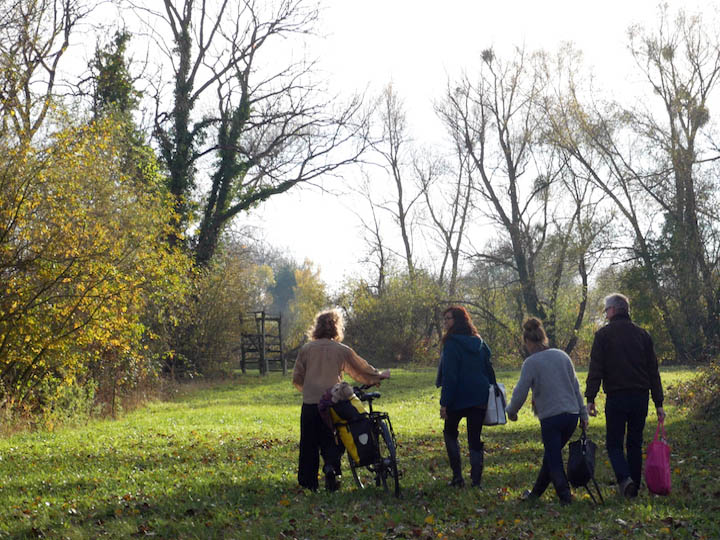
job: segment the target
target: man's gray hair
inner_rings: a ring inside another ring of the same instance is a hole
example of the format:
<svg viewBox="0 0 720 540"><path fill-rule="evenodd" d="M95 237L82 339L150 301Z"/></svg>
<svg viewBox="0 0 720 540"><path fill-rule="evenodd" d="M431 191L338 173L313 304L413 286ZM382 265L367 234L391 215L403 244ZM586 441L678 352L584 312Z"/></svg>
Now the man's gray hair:
<svg viewBox="0 0 720 540"><path fill-rule="evenodd" d="M629 299L625 295L618 293L613 293L613 294L606 296L604 300L605 305L605 309L612 307L619 313L627 313L629 310Z"/></svg>

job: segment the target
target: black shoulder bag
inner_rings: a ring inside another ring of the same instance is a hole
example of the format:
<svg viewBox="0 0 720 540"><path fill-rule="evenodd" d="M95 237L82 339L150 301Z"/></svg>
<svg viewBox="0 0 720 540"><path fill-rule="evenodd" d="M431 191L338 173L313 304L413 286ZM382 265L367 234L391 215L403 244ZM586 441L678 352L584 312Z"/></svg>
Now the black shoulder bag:
<svg viewBox="0 0 720 540"><path fill-rule="evenodd" d="M585 487L594 503L598 502L589 487L590 480L594 485L601 503L605 503L601 491L594 477L596 444L587 438L586 430L583 428L581 436L578 440L574 441L569 444L569 454L567 466L567 474L568 480L573 487Z"/></svg>

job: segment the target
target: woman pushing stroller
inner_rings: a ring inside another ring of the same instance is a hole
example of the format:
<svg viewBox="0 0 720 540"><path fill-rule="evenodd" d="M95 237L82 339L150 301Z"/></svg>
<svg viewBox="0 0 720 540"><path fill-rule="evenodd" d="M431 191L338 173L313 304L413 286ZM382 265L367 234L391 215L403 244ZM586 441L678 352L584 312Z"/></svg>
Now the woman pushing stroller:
<svg viewBox="0 0 720 540"><path fill-rule="evenodd" d="M299 351L293 373L293 384L302 393L303 399L300 422L300 440L298 478L300 486L314 491L318 489L319 454L322 454L324 464L323 469L326 489L333 492L339 488L337 478L340 474L340 460L343 450L342 444L337 442L331 430L323 420L318 410L318 404L326 390L343 380L343 373L348 373L353 379L366 384L375 384L390 377L390 370L379 371L358 355L349 347L341 343L344 336L344 322L340 310L335 309L317 313L313 327L307 336L311 339Z"/></svg>

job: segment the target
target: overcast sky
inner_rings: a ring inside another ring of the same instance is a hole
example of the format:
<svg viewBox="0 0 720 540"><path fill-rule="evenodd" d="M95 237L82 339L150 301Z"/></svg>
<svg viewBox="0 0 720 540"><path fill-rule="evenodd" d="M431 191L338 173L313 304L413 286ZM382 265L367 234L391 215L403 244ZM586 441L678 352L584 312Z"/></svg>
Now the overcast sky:
<svg viewBox="0 0 720 540"><path fill-rule="evenodd" d="M404 99L411 132L421 142L436 142L443 131L433 112L432 101L441 98L447 81L465 69L470 72L479 67L479 52L492 46L499 55L517 45L554 51L562 42L571 41L584 53L586 61L599 79L614 88L633 83L630 73L631 62L627 47L627 28L634 23L652 24L657 20L658 4L655 0L608 0L601 2L574 0L510 0L503 2L479 0L368 0L356 2L326 0L321 32L327 35L318 54L321 64L327 71L333 86L343 91L366 88L376 93L391 81L400 96ZM320 266L323 279L334 288L345 278L358 273L358 261L365 251L358 220L353 211L358 208L358 201L347 197L339 199L316 191L299 190L273 198L251 216L251 222L263 227L265 240L278 247L284 248L299 261L309 258ZM697 9L699 1L668 1L671 8L682 6L689 10ZM701 3L708 18L714 16L715 0ZM317 242L318 236L326 239L322 245Z"/></svg>

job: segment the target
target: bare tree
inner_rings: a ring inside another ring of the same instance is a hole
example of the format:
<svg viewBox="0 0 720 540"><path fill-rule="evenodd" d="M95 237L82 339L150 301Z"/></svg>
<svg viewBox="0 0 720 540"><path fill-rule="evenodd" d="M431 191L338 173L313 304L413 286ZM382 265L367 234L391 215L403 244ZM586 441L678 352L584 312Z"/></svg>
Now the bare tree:
<svg viewBox="0 0 720 540"><path fill-rule="evenodd" d="M80 0L3 0L0 6L0 115L2 132L7 134L10 128L20 139L31 140L42 126L56 96L60 62L68 50L71 36L78 23L91 12L94 3Z"/></svg>
<svg viewBox="0 0 720 540"><path fill-rule="evenodd" d="M459 274L463 243L470 218L472 198L472 164L461 144L455 144L455 165L451 168L440 159L428 154L423 154L424 157L416 159L415 166L416 175L420 180L425 201L425 206L430 218L432 231L439 240L443 253L439 271L438 280L441 285L447 283L448 297L455 298Z"/></svg>
<svg viewBox="0 0 720 540"><path fill-rule="evenodd" d="M409 277L413 280L416 270L413 251L413 239L412 228L414 220L414 205L422 196L421 190L415 188L415 181L411 174L412 147L407 128L407 122L403 102L391 84L385 88L380 98L376 114L379 121L380 133L368 136L368 143L370 147L379 158L379 164L389 175L392 185L393 198L378 205L391 214L399 229Z"/></svg>
<svg viewBox="0 0 720 540"><path fill-rule="evenodd" d="M549 289L549 305L554 307L560 303L559 296L563 288L572 286L574 279L579 279L580 295L574 320L564 350L569 354L576 346L588 306L590 276L613 244L612 214L604 209L605 198L588 178L568 167L563 170L562 183L566 203L572 211L565 224L554 220L555 235L559 245L549 252L554 255L554 260ZM550 327L558 328L557 314L559 310L552 309L550 315ZM569 271L568 266L575 266L575 272Z"/></svg>
<svg viewBox="0 0 720 540"><path fill-rule="evenodd" d="M150 24L155 33L155 44L169 60L174 86L170 109L163 109L163 96L159 92L155 128L162 159L168 168L170 189L178 212L177 235L182 234L192 221L192 202L198 183L198 171L208 172L209 188L200 190L200 220L195 246L196 261L203 264L212 257L221 231L234 217L273 196L314 180L356 160L363 150L358 134L365 128L361 115L361 99L353 98L345 106L335 102L314 79L314 63L301 59L293 60L291 51L281 48L287 40L311 34L318 17L318 9L304 0L283 0L270 4L253 0L204 2L192 0L162 0L162 11L153 11L137 3L133 8L151 16ZM211 164L201 161L208 156L215 157ZM278 67L278 57L288 59Z"/></svg>
<svg viewBox="0 0 720 540"><path fill-rule="evenodd" d="M456 85L449 87L445 100L439 111L454 139L462 142L478 178L475 187L480 198L489 205L490 217L495 220L508 237L512 251L512 265L520 282L525 309L531 314L547 320L547 314L539 298L535 274L535 259L544 243L548 212L547 195L552 176L537 174L535 184L524 190L524 178L533 173L527 170L533 166L534 141L540 130L540 119L534 105L541 93L543 80L531 64L533 59L524 50L518 50L512 62L505 63L497 59L492 51L486 50L482 56L482 67L479 80L476 84L466 76ZM509 261L495 261L505 264Z"/></svg>
<svg viewBox="0 0 720 540"><path fill-rule="evenodd" d="M368 202L368 206L370 210L370 219L366 219L359 214L357 214L362 224L365 234L365 241L369 249L368 256L362 261L372 265L376 268L377 274L375 284L375 288L378 295L384 292L388 276L391 269L393 254L385 242L382 232L381 221L377 211L380 207L372 200L372 192L368 178L365 177L360 195Z"/></svg>
<svg viewBox="0 0 720 540"><path fill-rule="evenodd" d="M498 59L491 50L483 51L479 79L475 82L465 75L457 84L451 84L439 111L453 138L467 157L466 169L471 178L475 208L496 224L501 235L476 255L486 263L502 266L510 270L519 289L518 318L530 313L543 320L551 342L555 346L559 342L558 315L560 292L580 281L580 293L574 326L564 339L566 350L571 351L577 341L576 334L584 318L587 299L588 265L586 259L598 229L588 229L592 214L582 182L568 165L567 157L547 139L548 103L556 90L553 70L566 59L567 51L561 51L555 59L542 52L532 54L517 48L509 62Z"/></svg>
<svg viewBox="0 0 720 540"><path fill-rule="evenodd" d="M677 278L676 287L682 289L683 300L678 304L689 352L695 357L704 345L697 337L696 326L701 326L707 340L720 344L720 294L717 276L718 260L709 260L701 230L703 206L702 170L705 162L720 158L717 152L703 145L701 137L710 119L709 102L720 81L720 35L708 33L699 16L691 17L680 11L673 19L665 7L661 12L658 28L650 32L638 27L631 30L631 51L639 68L662 104L663 112L656 114L646 106L632 111L631 115L641 134L645 135L653 159L638 178L641 186L660 206L666 218L665 225L670 242L669 251Z"/></svg>
<svg viewBox="0 0 720 540"><path fill-rule="evenodd" d="M703 145L701 135L707 129L709 117L708 102L720 76L720 40L706 34L698 18L687 17L681 12L673 20L663 8L658 28L651 33L637 27L631 30L631 51L656 100L629 109L613 103L603 105L590 97L583 101L577 91L571 87L567 100L554 117L553 136L557 145L563 148L615 206L632 241L627 250L642 269L653 298L661 313L678 358L683 360L697 358L707 342L718 343L718 303L720 296L717 274L719 260L712 256L712 207L704 208L703 201L708 199L702 179L719 154L711 145Z"/></svg>

